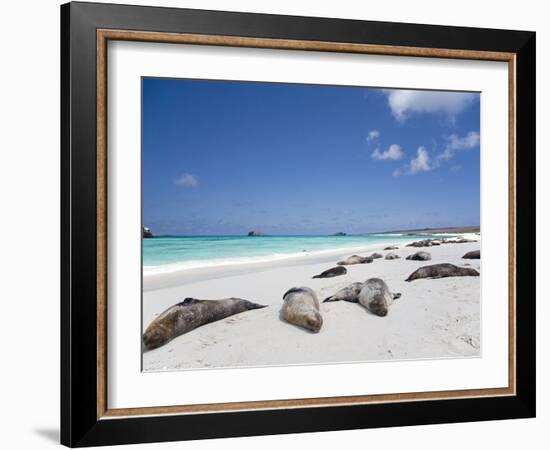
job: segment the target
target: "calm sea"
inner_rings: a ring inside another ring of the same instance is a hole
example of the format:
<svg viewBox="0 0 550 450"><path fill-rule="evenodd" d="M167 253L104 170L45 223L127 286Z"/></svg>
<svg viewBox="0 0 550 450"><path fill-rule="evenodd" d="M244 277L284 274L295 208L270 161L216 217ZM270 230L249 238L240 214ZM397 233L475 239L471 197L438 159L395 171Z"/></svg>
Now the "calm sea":
<svg viewBox="0 0 550 450"><path fill-rule="evenodd" d="M358 249L366 247L372 247L414 239L430 237L425 235L420 236L402 235L357 235L353 236L237 236L194 236L160 237L149 239L143 239L143 259L144 273L154 273L192 268L255 262L266 262L309 254L321 254L325 252L342 249Z"/></svg>

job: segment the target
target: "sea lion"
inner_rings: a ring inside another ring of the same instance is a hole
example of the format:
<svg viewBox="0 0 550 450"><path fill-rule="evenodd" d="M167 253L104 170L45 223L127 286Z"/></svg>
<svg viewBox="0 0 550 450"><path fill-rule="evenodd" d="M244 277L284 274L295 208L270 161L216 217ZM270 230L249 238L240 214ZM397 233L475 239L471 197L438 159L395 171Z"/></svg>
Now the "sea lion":
<svg viewBox="0 0 550 450"><path fill-rule="evenodd" d="M422 267L413 272L405 281L409 282L417 279L428 278L434 279L439 278L461 276L479 276L479 272L472 268L462 267L447 263L441 263Z"/></svg>
<svg viewBox="0 0 550 450"><path fill-rule="evenodd" d="M186 298L185 300L170 307L163 312L151 322L143 334L143 343L148 350L154 349L164 345L173 339L196 328L208 323L220 320L235 314L254 309L263 308L267 306L258 304L239 298L230 298L218 300L201 300L193 298Z"/></svg>
<svg viewBox="0 0 550 450"><path fill-rule="evenodd" d="M398 259L401 257L395 253L391 252L387 254L386 253L385 259L387 260L391 260Z"/></svg>
<svg viewBox="0 0 550 450"><path fill-rule="evenodd" d="M362 305L373 314L383 317L387 315L389 307L393 301L402 295L399 293L393 294L389 289L386 283L382 279L376 278L371 278L364 283L359 294L358 301Z"/></svg>
<svg viewBox="0 0 550 450"><path fill-rule="evenodd" d="M409 247L428 247L441 245L440 241L436 239L425 239L423 240L417 241L410 243L405 246Z"/></svg>
<svg viewBox="0 0 550 450"><path fill-rule="evenodd" d="M471 251L466 253L462 258L465 259L480 259L480 250L474 250L476 251Z"/></svg>
<svg viewBox="0 0 550 450"><path fill-rule="evenodd" d="M427 252L421 251L420 251L406 257L407 261L408 260L424 261L431 260L431 254Z"/></svg>
<svg viewBox="0 0 550 450"><path fill-rule="evenodd" d="M384 250L385 251L392 250L396 250L400 247L396 246L387 246L389 247L385 247Z"/></svg>
<svg viewBox="0 0 550 450"><path fill-rule="evenodd" d="M370 257L362 257L358 255L352 255L344 260L337 262L337 265L350 265L359 264L372 263L374 258Z"/></svg>
<svg viewBox="0 0 550 450"><path fill-rule="evenodd" d="M279 316L286 322L299 326L315 333L319 332L323 323L322 317L319 311L319 302L315 293L311 288L305 287L293 287L283 295L283 305Z"/></svg>
<svg viewBox="0 0 550 450"><path fill-rule="evenodd" d="M312 277L313 279L322 278L329 278L346 274L348 270L344 267L342 266L338 266L324 271L320 274Z"/></svg>
<svg viewBox="0 0 550 450"><path fill-rule="evenodd" d="M374 259L378 259L383 257L383 255L379 253L375 253L377 252L374 253L369 256Z"/></svg>
<svg viewBox="0 0 550 450"><path fill-rule="evenodd" d="M358 302L358 296L364 283L358 282L349 285L338 291L333 295L327 298L322 302L346 301L356 303Z"/></svg>

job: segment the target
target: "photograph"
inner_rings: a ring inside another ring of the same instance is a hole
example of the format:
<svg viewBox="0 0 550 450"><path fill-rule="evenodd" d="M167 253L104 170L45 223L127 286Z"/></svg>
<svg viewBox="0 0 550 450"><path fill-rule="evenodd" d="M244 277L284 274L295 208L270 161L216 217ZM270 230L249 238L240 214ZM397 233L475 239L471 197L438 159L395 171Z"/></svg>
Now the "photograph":
<svg viewBox="0 0 550 450"><path fill-rule="evenodd" d="M347 363L480 357L483 349L480 323L481 301L480 158L480 93L381 87L279 83L247 81L141 77L142 296L142 368L143 372Z"/></svg>

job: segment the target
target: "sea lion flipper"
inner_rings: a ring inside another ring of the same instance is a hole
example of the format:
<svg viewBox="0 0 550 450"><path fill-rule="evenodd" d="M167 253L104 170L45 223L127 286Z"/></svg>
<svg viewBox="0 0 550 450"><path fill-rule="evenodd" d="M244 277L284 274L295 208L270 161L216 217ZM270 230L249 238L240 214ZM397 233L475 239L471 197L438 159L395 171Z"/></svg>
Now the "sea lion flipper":
<svg viewBox="0 0 550 450"><path fill-rule="evenodd" d="M394 301L395 299L399 299L401 297L401 293L393 293L393 297Z"/></svg>

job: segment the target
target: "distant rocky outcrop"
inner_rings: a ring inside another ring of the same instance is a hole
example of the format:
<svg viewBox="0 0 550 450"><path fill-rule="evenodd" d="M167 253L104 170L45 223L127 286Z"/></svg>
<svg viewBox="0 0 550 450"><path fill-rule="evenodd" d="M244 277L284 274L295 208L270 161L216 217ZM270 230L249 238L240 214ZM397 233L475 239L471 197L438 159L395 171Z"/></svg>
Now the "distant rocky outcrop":
<svg viewBox="0 0 550 450"><path fill-rule="evenodd" d="M339 232L332 234L332 236L346 236L348 235L344 232Z"/></svg>
<svg viewBox="0 0 550 450"><path fill-rule="evenodd" d="M257 231L250 231L248 234L248 236L268 236L265 233Z"/></svg>
<svg viewBox="0 0 550 450"><path fill-rule="evenodd" d="M142 230L142 237L145 238L153 238L154 236L154 235L150 229L151 228L145 227L143 227Z"/></svg>

